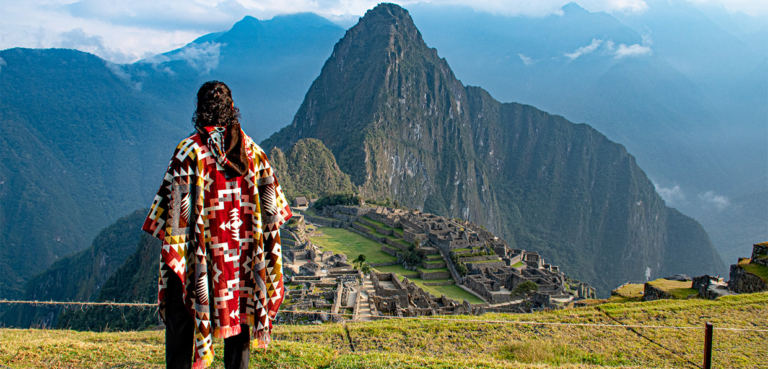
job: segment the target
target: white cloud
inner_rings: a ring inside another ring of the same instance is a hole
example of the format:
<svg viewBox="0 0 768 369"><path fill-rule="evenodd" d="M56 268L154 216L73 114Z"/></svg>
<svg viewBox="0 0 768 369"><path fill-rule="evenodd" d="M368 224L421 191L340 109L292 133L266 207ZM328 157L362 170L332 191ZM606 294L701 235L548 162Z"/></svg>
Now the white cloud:
<svg viewBox="0 0 768 369"><path fill-rule="evenodd" d="M671 206L675 206L680 205L686 203L686 198L684 193L680 186L676 185L673 187L666 188L659 185L655 183L653 183L656 190L659 195L660 195L667 205Z"/></svg>
<svg viewBox="0 0 768 369"><path fill-rule="evenodd" d="M123 69L120 65L106 61L105 64L106 66L116 77L129 86L135 89L140 91L142 86L142 82L133 82L131 79L131 75L123 70Z"/></svg>
<svg viewBox="0 0 768 369"><path fill-rule="evenodd" d="M604 41L600 39L593 39L589 45L581 47L577 49L572 53L567 53L564 55L572 60L574 60L582 55L590 53L596 50Z"/></svg>
<svg viewBox="0 0 768 369"><path fill-rule="evenodd" d="M533 59L522 54L517 54L526 66L529 66L534 64L534 61L532 60Z"/></svg>
<svg viewBox="0 0 768 369"><path fill-rule="evenodd" d="M69 31L60 33L60 40L55 43L54 46L65 48L78 50L94 54L112 62L119 63L126 63L133 61L133 56L125 54L119 50L113 49L104 46L102 37L98 36L91 36L85 33L82 28L76 28Z"/></svg>
<svg viewBox="0 0 768 369"><path fill-rule="evenodd" d="M713 191L707 191L707 192L699 194L699 198L704 201L708 205L714 205L718 210L722 210L730 205L730 201L727 197L720 195L715 194Z"/></svg>
<svg viewBox="0 0 768 369"><path fill-rule="evenodd" d="M633 57L637 56L650 55L652 52L651 46L652 42L650 36L643 36L643 40L642 45L638 44L634 44L628 46L624 44L620 44L614 54L617 59L625 57Z"/></svg>
<svg viewBox="0 0 768 369"><path fill-rule="evenodd" d="M313 12L332 20L350 24L381 1L379 0L133 0L30 0L18 1L4 0L2 4L2 21L0 25L0 49L15 47L27 47L42 48L55 46L64 40L64 33L80 28L87 37L99 37L104 50L94 51L100 56L114 62L133 61L180 47L206 33L224 31L247 14L265 20L281 13ZM506 15L543 16L562 13L561 8L572 0L423 0L434 5L460 5L483 11ZM642 12L650 6L643 0L583 0L578 3L588 11L613 13L622 12ZM722 2L729 10L752 13L768 14L768 1L744 0L688 0L695 1ZM618 45L617 58L651 53L650 45ZM391 0L407 8L418 0ZM88 51L88 45L78 45L84 51Z"/></svg>
<svg viewBox="0 0 768 369"><path fill-rule="evenodd" d="M173 54L170 58L172 60L185 60L189 65L198 70L203 74L207 74L212 70L217 68L220 58L221 46L224 44L213 42L207 42L200 44L192 44L183 48L177 53Z"/></svg>

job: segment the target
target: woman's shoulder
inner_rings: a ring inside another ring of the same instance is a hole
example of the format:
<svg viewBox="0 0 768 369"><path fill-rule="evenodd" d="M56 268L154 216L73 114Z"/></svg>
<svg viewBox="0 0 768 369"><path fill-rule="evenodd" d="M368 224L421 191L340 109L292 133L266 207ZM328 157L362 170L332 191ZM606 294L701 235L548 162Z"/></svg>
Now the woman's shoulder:
<svg viewBox="0 0 768 369"><path fill-rule="evenodd" d="M177 155L184 152L186 157L189 153L193 153L197 154L200 153L201 147L203 146L201 136L195 131L190 134L190 135L179 142L176 148Z"/></svg>
<svg viewBox="0 0 768 369"><path fill-rule="evenodd" d="M251 155L254 157L261 158L266 158L266 154L264 150L257 144L253 141L251 137L243 132L243 137L245 146L251 151Z"/></svg>

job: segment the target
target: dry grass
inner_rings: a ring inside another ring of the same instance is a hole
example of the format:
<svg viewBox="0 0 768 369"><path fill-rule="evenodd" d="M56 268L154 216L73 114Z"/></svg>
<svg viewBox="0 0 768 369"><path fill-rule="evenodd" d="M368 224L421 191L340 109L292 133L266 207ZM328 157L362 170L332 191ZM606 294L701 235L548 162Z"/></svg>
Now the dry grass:
<svg viewBox="0 0 768 369"><path fill-rule="evenodd" d="M692 288L692 281L675 281L663 279L658 279L647 283L649 283L652 286L657 288L668 293L674 297L678 299L683 299L687 298L692 295L698 295L698 290Z"/></svg>
<svg viewBox="0 0 768 369"><path fill-rule="evenodd" d="M617 296L632 298L641 297L643 296L643 290L645 285L641 283L629 283L614 290Z"/></svg>
<svg viewBox="0 0 768 369"><path fill-rule="evenodd" d="M703 330L687 330L643 328L634 329L644 338L629 329L619 328L471 322L476 319L521 322L591 323L703 327L704 322L711 322L717 327L764 329L768 326L768 293L724 297L717 300L666 300L650 302L612 303L598 306L531 314L488 314L481 317L442 317L456 320L386 320L366 323L328 324L316 326L276 326L274 343L267 355L253 351L251 367L268 368L502 368L597 367L689 367L702 363ZM0 329L0 363L15 368L27 367L62 368L126 367L161 367L164 355L164 332L102 333ZM720 368L754 368L768 363L768 353L765 349L768 333L715 330L713 366ZM221 340L215 340L217 356L214 367L221 368ZM353 353L344 328L349 331L354 349Z"/></svg>

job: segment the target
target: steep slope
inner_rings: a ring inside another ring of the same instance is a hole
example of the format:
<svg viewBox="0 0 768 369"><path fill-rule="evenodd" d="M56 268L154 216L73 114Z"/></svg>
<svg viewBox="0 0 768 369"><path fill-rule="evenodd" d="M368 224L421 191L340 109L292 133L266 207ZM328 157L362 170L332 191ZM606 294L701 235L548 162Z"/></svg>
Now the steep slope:
<svg viewBox="0 0 768 369"><path fill-rule="evenodd" d="M527 105L499 103L481 88L463 86L437 51L426 46L406 10L386 3L368 12L340 41L307 94L291 125L264 141L261 146L286 148L302 138L313 137L322 141L335 155L339 164L367 196L390 197L405 205L444 215L457 216L479 223L505 238L514 247L535 250L579 279L585 280L604 293L628 279L641 280L649 267L654 276L684 266L676 260L663 257L670 251L687 252L696 268L685 271L695 274L725 270L705 232L676 226L681 217L672 217L650 181L625 149L585 124L576 125ZM684 245L669 242L678 237L691 241Z"/></svg>
<svg viewBox="0 0 768 369"><path fill-rule="evenodd" d="M158 275L158 255L160 255L161 241L143 232L134 253L129 256L125 262L105 281L94 301L137 302L153 303L157 302ZM155 326L160 322L155 309L139 308L127 308L95 307L87 310L72 309L64 311L57 319L56 327L79 330L102 331L108 328L112 330L140 330Z"/></svg>
<svg viewBox="0 0 768 369"><path fill-rule="evenodd" d="M18 297L24 281L43 270L57 259L87 246L97 232L119 217L150 201L154 189L147 185L147 179L161 177L171 151L169 142L179 142L184 132L161 110L143 100L136 90L122 81L121 69L92 55L73 50L55 49L45 50L11 49L0 52L5 64L0 75L0 122L4 128L0 161L0 261L10 267L7 273L0 273L0 297Z"/></svg>
<svg viewBox="0 0 768 369"><path fill-rule="evenodd" d="M90 301L105 283L136 249L142 233L140 229L148 210L142 209L119 219L113 224L100 231L90 247L80 252L57 261L44 272L33 277L26 283L23 300L55 301ZM32 326L55 327L57 323L57 318L62 309L58 307L35 307L15 305L3 312L0 320L4 325L25 328ZM159 254L155 253L152 258L156 261Z"/></svg>
<svg viewBox="0 0 768 369"><path fill-rule="evenodd" d="M586 122L614 141L625 145L651 179L662 188L680 187L682 195L667 204L697 219L712 216L712 208L705 195L710 191L733 200L764 190L768 174L768 154L764 144L768 131L768 105L765 55L767 27L764 19L726 11L721 4L695 4L682 0L646 1L649 8L642 12L590 12L573 3L563 6L562 13L541 17L510 16L430 3L412 4L408 8L428 44L438 49L466 84L482 86L500 101L514 101L531 104L546 111L561 115L574 122ZM753 220L749 228L768 223L768 217L721 212L721 216L704 225L709 233L720 232L709 224L722 225L723 236L712 239L724 260L732 244L721 240L744 238L742 222L734 222L732 216ZM760 239L761 232L746 237ZM703 15L699 9L710 7ZM759 205L768 208L768 201Z"/></svg>
<svg viewBox="0 0 768 369"><path fill-rule="evenodd" d="M190 133L195 93L203 81L218 78L230 84L242 113L244 128L257 140L261 140L289 122L304 94L344 30L314 14L297 14L261 21L248 16L228 31L204 36L181 49L130 65L114 65L92 55L73 50L59 49L42 50L12 49L0 51L3 63L0 75L0 124L3 128L0 155L0 298L17 298L22 295L24 283L32 276L41 272L59 258L87 247L97 232L121 216L150 203L175 145Z"/></svg>
<svg viewBox="0 0 768 369"><path fill-rule="evenodd" d="M304 196L308 198L315 198L329 194L347 192L355 192L355 188L352 184L347 174L341 171L332 152L318 140L309 138L300 140L293 145L287 153L283 153L279 148L275 147L268 151L271 164L276 170L282 188L290 201L299 196Z"/></svg>

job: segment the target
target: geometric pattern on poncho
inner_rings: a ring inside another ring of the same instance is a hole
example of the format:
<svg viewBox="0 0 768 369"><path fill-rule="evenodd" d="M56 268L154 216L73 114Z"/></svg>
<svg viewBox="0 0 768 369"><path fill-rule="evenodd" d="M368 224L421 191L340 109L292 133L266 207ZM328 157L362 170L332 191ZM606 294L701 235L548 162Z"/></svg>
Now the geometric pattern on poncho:
<svg viewBox="0 0 768 369"><path fill-rule="evenodd" d="M290 208L264 151L246 135L242 135L249 163L247 173L239 177L228 178L218 154L222 150L210 150L211 142L203 142L199 133L194 133L177 146L142 229L162 240L158 289L158 303L161 317L165 320L166 290L169 273L174 273L182 280L184 304L195 320L195 344L194 369L208 367L213 360L212 337L226 338L240 333L241 322L250 325L258 348L264 348L269 344L272 322L284 298L281 249L279 227L292 216ZM224 130L206 127L213 140L221 141Z"/></svg>

